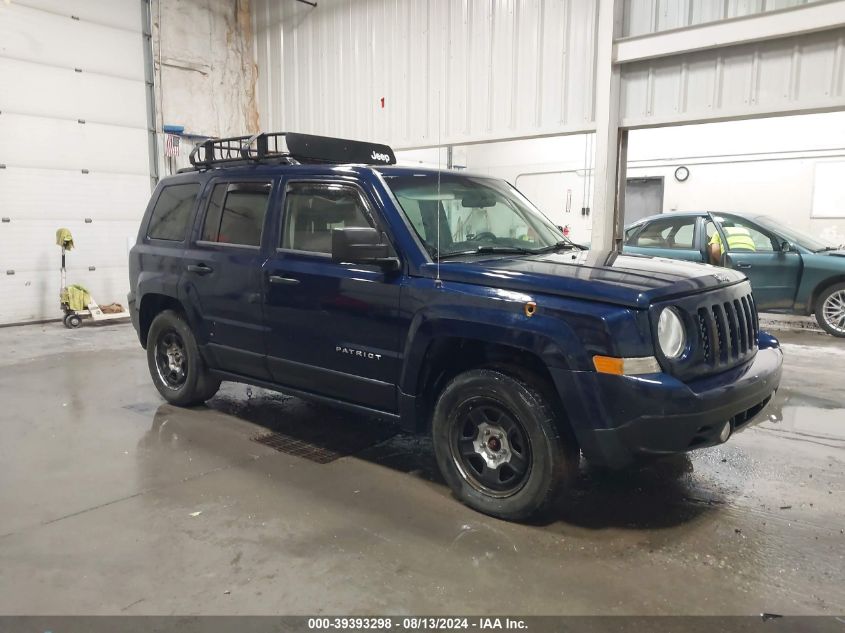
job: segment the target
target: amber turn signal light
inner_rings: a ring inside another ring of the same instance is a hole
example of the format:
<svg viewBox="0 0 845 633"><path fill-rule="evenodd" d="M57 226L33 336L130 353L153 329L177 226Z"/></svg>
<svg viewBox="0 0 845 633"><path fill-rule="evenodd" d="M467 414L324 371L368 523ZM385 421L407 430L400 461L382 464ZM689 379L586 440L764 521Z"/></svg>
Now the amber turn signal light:
<svg viewBox="0 0 845 633"><path fill-rule="evenodd" d="M615 375L633 375L658 373L662 371L657 359L653 356L641 357L623 358L595 355L593 358L593 362L596 372Z"/></svg>

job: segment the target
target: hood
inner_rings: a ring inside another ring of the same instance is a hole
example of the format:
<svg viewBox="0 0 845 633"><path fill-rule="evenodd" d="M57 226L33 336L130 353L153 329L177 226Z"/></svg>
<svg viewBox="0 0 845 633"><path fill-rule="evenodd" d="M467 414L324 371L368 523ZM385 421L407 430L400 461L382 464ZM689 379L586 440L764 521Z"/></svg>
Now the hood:
<svg viewBox="0 0 845 633"><path fill-rule="evenodd" d="M533 256L507 256L493 255L481 258L475 256L470 260L448 260L441 263L440 272L442 280L474 284L532 293L548 294L592 300L644 309L654 302L697 293L742 282L746 279L743 274L727 269L707 265L668 259L591 250L587 251L552 253ZM434 273L436 264L428 264L424 267L430 275Z"/></svg>

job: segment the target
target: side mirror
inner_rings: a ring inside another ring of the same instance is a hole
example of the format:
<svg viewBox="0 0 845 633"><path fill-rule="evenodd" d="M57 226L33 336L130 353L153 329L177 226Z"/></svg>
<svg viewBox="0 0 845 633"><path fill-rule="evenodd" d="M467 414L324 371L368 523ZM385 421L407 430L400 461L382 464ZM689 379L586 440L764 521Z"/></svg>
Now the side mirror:
<svg viewBox="0 0 845 633"><path fill-rule="evenodd" d="M788 240L783 240L780 245L780 247L781 251L785 253L792 252L795 250L794 247L791 242L787 241Z"/></svg>
<svg viewBox="0 0 845 633"><path fill-rule="evenodd" d="M370 227L350 227L332 230L332 261L336 263L354 263L380 266L387 271L394 271L399 269L399 262L390 245L382 242L381 235L378 230Z"/></svg>

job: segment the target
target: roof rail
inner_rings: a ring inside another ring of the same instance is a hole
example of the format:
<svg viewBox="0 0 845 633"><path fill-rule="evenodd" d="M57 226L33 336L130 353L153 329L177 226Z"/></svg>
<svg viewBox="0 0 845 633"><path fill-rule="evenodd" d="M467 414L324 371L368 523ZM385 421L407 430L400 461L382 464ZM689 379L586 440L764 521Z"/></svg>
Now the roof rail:
<svg viewBox="0 0 845 633"><path fill-rule="evenodd" d="M261 133L251 136L244 136L210 139L196 145L188 158L195 169L204 169L234 163L253 163L275 162L286 159L289 163L302 162L315 162L340 164L355 163L375 165L387 165L397 163L392 149L387 145L337 138L295 133L278 132L276 133Z"/></svg>

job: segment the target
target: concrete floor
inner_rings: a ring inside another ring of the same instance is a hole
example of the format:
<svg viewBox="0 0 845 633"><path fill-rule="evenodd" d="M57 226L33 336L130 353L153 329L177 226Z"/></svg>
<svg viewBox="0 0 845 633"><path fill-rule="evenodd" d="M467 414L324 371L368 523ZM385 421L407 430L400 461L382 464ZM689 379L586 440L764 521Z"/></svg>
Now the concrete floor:
<svg viewBox="0 0 845 633"><path fill-rule="evenodd" d="M490 614L840 614L845 612L845 342L808 332L782 335L787 359L783 382L769 419L738 435L724 446L619 475L586 469L554 522L541 525L510 524L477 514L456 502L436 475L429 441L395 434L391 427L258 389L227 385L208 407L184 411L162 403L148 376L144 355L129 325L85 326L75 332L50 324L0 329L0 614ZM270 429L354 455L323 464L284 454L250 439Z"/></svg>

